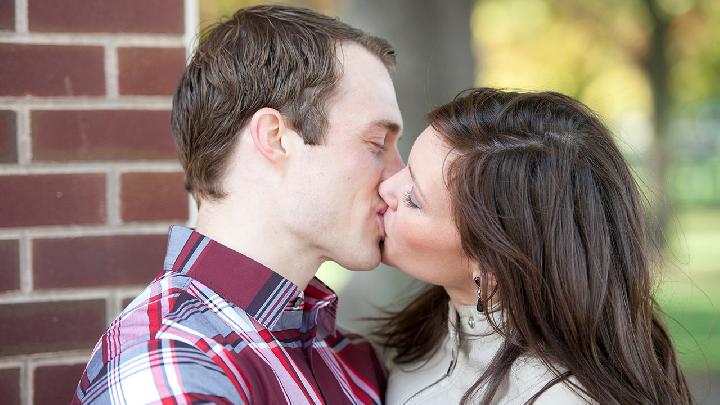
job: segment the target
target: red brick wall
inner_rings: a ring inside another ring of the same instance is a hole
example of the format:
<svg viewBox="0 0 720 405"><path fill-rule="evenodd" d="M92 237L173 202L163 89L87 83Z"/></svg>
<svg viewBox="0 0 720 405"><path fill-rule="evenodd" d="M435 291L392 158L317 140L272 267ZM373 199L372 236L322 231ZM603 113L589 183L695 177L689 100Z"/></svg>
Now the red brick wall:
<svg viewBox="0 0 720 405"><path fill-rule="evenodd" d="M191 203L183 187L183 177L176 159L169 127L170 99L186 59L187 48L194 33L196 0L0 0L0 402L4 404L68 403L90 352L103 329L162 267L168 224L190 222Z"/></svg>

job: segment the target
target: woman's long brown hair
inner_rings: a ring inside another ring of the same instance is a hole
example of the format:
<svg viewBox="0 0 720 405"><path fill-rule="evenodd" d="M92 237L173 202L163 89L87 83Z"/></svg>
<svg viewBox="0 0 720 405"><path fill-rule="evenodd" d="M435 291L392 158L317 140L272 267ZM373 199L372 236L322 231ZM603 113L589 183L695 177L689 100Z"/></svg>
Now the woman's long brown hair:
<svg viewBox="0 0 720 405"><path fill-rule="evenodd" d="M478 370L478 380L466 393L462 402L469 402L483 388L482 404L489 404L517 357L525 355L537 357L550 367L566 369L528 401L533 402L551 385L565 381L571 388L603 404L692 404L692 399L672 343L652 294L653 282L649 250L650 244L637 184L610 133L593 112L577 101L557 93L523 93L481 88L462 92L455 100L428 113L429 121L458 156L448 163L447 182L464 253L495 278L503 312L502 323L492 325L506 340L487 370ZM395 350L395 362L405 364L428 358L440 345L447 331L447 294L437 285L422 293L411 305L387 318L380 335L387 347ZM568 377L573 376L579 385L569 382Z"/></svg>

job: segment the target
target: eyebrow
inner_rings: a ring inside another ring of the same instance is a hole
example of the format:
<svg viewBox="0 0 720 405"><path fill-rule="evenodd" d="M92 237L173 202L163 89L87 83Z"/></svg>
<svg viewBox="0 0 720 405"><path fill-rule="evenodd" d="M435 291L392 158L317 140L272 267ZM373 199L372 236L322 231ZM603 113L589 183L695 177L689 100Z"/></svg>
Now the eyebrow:
<svg viewBox="0 0 720 405"><path fill-rule="evenodd" d="M386 129L390 132L398 135L398 140L401 136L401 125L394 121L390 120L376 120L369 125L368 129L375 127L381 127Z"/></svg>
<svg viewBox="0 0 720 405"><path fill-rule="evenodd" d="M415 184L415 188L424 202L427 203L428 200L426 199L424 194L421 189L419 184L415 178L409 163L408 163L407 167L409 172L410 172L411 178Z"/></svg>

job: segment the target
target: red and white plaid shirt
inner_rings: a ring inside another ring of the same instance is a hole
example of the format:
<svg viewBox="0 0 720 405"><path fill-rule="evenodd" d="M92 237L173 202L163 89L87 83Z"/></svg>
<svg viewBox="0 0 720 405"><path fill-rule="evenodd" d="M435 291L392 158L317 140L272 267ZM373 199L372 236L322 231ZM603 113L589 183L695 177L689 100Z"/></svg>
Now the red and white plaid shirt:
<svg viewBox="0 0 720 405"><path fill-rule="evenodd" d="M113 321L96 346L78 385L73 403L156 403L161 404L210 403L303 404L380 403L385 391L386 372L372 347L358 336L338 332L335 326L337 298L333 291L316 279L302 292L291 282L258 263L190 229L174 226L170 230L168 251L162 273Z"/></svg>

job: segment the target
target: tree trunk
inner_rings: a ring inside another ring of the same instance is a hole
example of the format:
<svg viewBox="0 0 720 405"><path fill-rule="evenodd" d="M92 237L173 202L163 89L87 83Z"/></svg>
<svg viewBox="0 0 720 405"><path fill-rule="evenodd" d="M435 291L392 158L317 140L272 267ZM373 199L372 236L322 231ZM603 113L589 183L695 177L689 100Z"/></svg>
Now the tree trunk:
<svg viewBox="0 0 720 405"><path fill-rule="evenodd" d="M443 1L437 0L344 0L340 11L343 20L370 33L386 38L396 48L398 64L393 78L404 120L404 133L401 146L406 156L416 137L426 126L425 114L434 107L449 101L461 90L474 85L474 60L471 48L470 17L473 2L469 0Z"/></svg>
<svg viewBox="0 0 720 405"><path fill-rule="evenodd" d="M652 203L651 214L652 233L656 242L662 246L666 244L665 232L669 220L671 207L667 191L668 163L669 163L668 138L670 96L669 87L669 63L666 51L669 44L669 29L670 21L659 8L656 0L644 0L651 26L651 33L648 50L643 63L643 67L648 78L650 85L653 101L652 122L655 134L650 150L649 158L647 165L652 194L650 199Z"/></svg>
<svg viewBox="0 0 720 405"><path fill-rule="evenodd" d="M442 1L438 0L345 0L340 3L340 16L342 20L369 33L387 38L397 51L397 67L393 76L404 123L403 136L400 143L401 154L406 158L415 139L427 125L425 114L434 107L449 101L460 91L473 86L475 71L471 43L470 22L473 0ZM354 272L348 284L341 293L341 303L338 318L341 323L363 333L368 325L357 321L358 317L379 316L378 307L385 307L398 301L401 295L407 295L408 287L413 284L408 277L398 271L382 265L373 272Z"/></svg>

